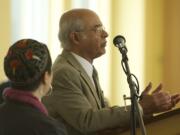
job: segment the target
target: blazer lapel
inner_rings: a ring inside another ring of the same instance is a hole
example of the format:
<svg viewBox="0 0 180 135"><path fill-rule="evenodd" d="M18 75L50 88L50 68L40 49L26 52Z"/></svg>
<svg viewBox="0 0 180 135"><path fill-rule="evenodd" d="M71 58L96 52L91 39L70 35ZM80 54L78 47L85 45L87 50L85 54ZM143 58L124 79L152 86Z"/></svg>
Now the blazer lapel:
<svg viewBox="0 0 180 135"><path fill-rule="evenodd" d="M101 107L101 103L96 91L96 90L91 80L88 75L84 69L81 65L71 53L67 51L63 50L62 55L64 57L69 61L69 63L79 71L81 76L86 83L89 87L91 91L91 92L95 99L99 108L103 108Z"/></svg>

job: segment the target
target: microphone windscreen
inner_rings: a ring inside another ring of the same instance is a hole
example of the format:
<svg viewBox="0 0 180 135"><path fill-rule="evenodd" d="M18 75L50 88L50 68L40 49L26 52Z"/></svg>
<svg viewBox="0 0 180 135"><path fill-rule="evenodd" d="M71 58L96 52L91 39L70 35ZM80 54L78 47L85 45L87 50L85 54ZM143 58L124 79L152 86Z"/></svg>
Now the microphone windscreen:
<svg viewBox="0 0 180 135"><path fill-rule="evenodd" d="M124 37L120 35L118 35L113 39L113 43L116 47L118 44L124 44L126 41Z"/></svg>

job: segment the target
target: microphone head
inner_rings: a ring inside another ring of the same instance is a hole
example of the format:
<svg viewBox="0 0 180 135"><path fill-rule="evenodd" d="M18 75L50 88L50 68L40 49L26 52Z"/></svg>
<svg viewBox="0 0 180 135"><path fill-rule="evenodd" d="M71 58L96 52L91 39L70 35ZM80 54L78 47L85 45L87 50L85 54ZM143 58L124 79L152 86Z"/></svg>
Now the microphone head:
<svg viewBox="0 0 180 135"><path fill-rule="evenodd" d="M118 45L125 45L126 40L125 39L123 36L119 35L117 35L113 40L113 44L117 47L121 47Z"/></svg>

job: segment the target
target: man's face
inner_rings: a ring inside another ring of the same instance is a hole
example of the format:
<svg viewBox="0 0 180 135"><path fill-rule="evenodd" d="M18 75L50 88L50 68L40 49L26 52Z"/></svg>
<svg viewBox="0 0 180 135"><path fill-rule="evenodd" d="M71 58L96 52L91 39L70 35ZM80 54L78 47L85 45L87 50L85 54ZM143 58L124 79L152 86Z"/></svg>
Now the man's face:
<svg viewBox="0 0 180 135"><path fill-rule="evenodd" d="M104 30L103 26L99 18L96 14L92 13L88 13L86 17L84 18L85 28L81 33L82 38L81 43L81 49L86 57L87 57L92 60L100 56L105 53L106 39L108 37L108 33Z"/></svg>

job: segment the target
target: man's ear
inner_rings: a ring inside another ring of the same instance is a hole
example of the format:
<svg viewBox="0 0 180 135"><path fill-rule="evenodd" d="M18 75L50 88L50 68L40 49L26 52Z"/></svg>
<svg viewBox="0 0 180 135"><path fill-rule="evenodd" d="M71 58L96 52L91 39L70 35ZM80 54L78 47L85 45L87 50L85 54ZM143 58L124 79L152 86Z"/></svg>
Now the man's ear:
<svg viewBox="0 0 180 135"><path fill-rule="evenodd" d="M71 32L70 34L70 38L73 43L75 44L79 44L80 38L81 38L79 32Z"/></svg>

